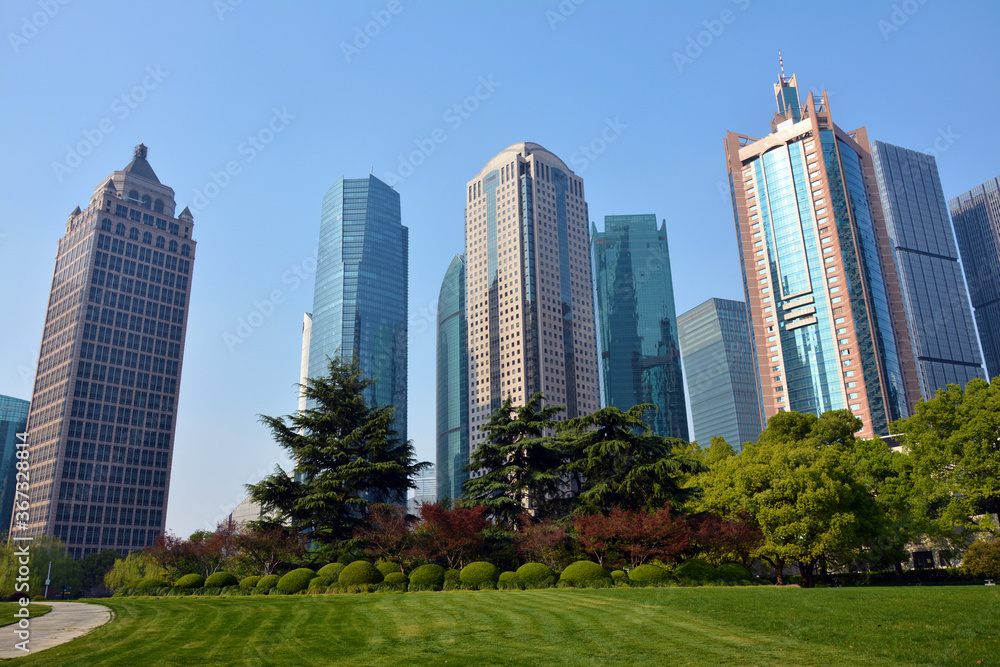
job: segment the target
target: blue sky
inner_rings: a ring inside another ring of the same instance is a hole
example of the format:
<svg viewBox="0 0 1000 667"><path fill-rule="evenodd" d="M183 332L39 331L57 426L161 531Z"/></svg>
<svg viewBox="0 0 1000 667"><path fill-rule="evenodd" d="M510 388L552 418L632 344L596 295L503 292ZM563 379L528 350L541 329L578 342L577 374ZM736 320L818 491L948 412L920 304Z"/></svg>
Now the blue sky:
<svg viewBox="0 0 1000 667"><path fill-rule="evenodd" d="M281 2L242 1L102 2L7 0L0 8L0 155L0 310L0 393L29 399L57 243L72 208L86 205L95 186L130 161L133 147L142 140L160 180L175 189L178 205L193 208L198 242L168 512L168 529L183 534L215 524L243 496L242 483L257 480L284 459L255 415L288 414L296 405L302 312L312 310L312 266L323 194L340 176L393 178L410 232L409 433L422 460L434 460L434 310L441 279L453 255L463 251L464 184L496 153L516 141L536 141L563 158L584 180L591 218L602 229L605 214L654 213L667 222L678 314L713 296L743 298L722 141L727 129L761 137L775 109L772 87L778 76L777 48L804 90L828 90L835 121L847 130L866 125L872 138L936 154L947 198L1000 174L997 122L1000 4L925 0L819 3L716 0L696 3L656 2ZM239 324L257 310L261 314L240 338Z"/></svg>

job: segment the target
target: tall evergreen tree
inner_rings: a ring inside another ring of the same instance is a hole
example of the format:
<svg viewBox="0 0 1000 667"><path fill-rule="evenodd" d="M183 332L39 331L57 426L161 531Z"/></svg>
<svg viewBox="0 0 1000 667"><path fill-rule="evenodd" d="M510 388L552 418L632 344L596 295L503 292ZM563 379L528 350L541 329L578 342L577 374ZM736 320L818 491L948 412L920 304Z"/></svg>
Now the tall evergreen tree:
<svg viewBox="0 0 1000 667"><path fill-rule="evenodd" d="M377 502L404 502L406 490L416 488L411 478L431 464L416 461L412 443L401 441L393 427L395 407L390 405L370 406L363 393L375 381L364 377L356 359L348 363L334 357L330 363L327 377L307 379L303 390L312 407L284 417L260 416L261 421L269 427L278 445L287 451L294 462L294 476L290 476L278 466L273 474L256 484L246 486L252 500L261 503L263 511L276 513L275 522L287 524L294 531L308 533L311 540L323 544L334 544L350 538L355 528L363 522L370 505Z"/></svg>

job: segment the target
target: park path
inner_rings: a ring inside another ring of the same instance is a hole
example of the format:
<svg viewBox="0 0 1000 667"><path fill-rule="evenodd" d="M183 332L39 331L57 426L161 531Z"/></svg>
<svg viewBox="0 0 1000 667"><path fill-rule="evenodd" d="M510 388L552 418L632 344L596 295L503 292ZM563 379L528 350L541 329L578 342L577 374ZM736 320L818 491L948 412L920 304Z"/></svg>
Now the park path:
<svg viewBox="0 0 1000 667"><path fill-rule="evenodd" d="M88 633L110 621L112 617L111 609L100 605L86 603L46 601L42 604L52 607L52 611L42 616L30 619L30 654L14 647L15 643L21 641L15 633L17 624L0 627L0 659L14 658L32 654L66 642Z"/></svg>

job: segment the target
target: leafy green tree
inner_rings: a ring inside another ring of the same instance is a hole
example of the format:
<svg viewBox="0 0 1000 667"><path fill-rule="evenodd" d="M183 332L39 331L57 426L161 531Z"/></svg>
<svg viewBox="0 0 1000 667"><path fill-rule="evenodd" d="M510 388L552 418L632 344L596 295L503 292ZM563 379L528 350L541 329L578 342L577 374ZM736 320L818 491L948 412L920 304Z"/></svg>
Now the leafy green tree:
<svg viewBox="0 0 1000 667"><path fill-rule="evenodd" d="M968 575L993 579L1000 579L1000 541L994 540L977 540L970 545L965 554L962 565L962 570Z"/></svg>
<svg viewBox="0 0 1000 667"><path fill-rule="evenodd" d="M484 507L497 525L504 530L516 530L519 518L526 508L530 508L538 518L545 518L556 513L563 491L563 480L559 473L561 461L559 453L552 445L553 439L542 434L555 426L554 416L563 410L563 406L540 406L545 398L539 391L523 406L515 407L510 395L482 428L488 437L472 454L466 470L482 473L464 482L464 504Z"/></svg>
<svg viewBox="0 0 1000 667"><path fill-rule="evenodd" d="M116 560L109 571L104 577L104 583L106 587L116 592L131 585L138 580L151 577L166 577L166 571L153 560L147 551L132 551L126 558Z"/></svg>
<svg viewBox="0 0 1000 667"><path fill-rule="evenodd" d="M63 588L68 587L72 595L78 596L82 589L82 572L80 563L67 554L65 544L57 538L43 535L36 535L31 542L6 542L0 548L0 597L7 597L13 594L22 594L26 592L17 590L19 573L22 555L21 550L24 546L28 547L28 564L29 570L28 581L30 596L42 595L51 562L51 583L49 587L50 595L62 593Z"/></svg>
<svg viewBox="0 0 1000 667"><path fill-rule="evenodd" d="M976 531L997 528L990 522L981 522L977 516L1000 513L1000 379L988 384L984 379L972 379L964 390L956 384L938 390L934 398L918 403L912 417L894 422L892 429L911 461L914 496L912 506L930 536L947 540L957 547L963 547Z"/></svg>
<svg viewBox="0 0 1000 667"><path fill-rule="evenodd" d="M295 463L295 476L290 476L278 466L272 475L255 484L246 486L252 500L261 503L264 512L275 512L275 524L285 524L295 531L308 533L310 539L321 545L336 544L351 538L353 531L363 522L371 504L377 502L404 502L406 491L415 486L411 478L431 464L416 461L412 443L401 441L393 427L394 405L369 406L363 393L375 380L364 378L356 359L349 363L336 358L330 360L328 376L307 379L302 391L313 407L285 417L261 416L261 421L270 428L279 446L286 450Z"/></svg>
<svg viewBox="0 0 1000 667"><path fill-rule="evenodd" d="M80 561L81 575L81 591L85 597L99 597L108 593L104 584L104 577L111 569L116 561L124 557L114 549L105 549L101 551L88 554Z"/></svg>
<svg viewBox="0 0 1000 667"><path fill-rule="evenodd" d="M757 443L747 443L740 455L725 458L718 462L705 477L705 504L712 511L734 519L743 511L755 520L764 538L753 554L771 565L782 584L786 563L797 563L807 586L813 585L813 573L822 559L831 558L843 563L851 561L858 556L864 546L881 529L881 512L866 487L855 479L847 454L855 445L854 435L862 423L847 410L826 412L820 417L792 412L781 412L771 418Z"/></svg>
<svg viewBox="0 0 1000 667"><path fill-rule="evenodd" d="M689 452L681 454L674 450L687 445L681 440L660 437L652 433L643 416L646 411L653 408L649 403L632 407L626 413L615 407L604 408L590 415L559 423L561 449L566 460L563 470L568 474L573 488L578 489L577 512L607 514L611 509L656 511L668 504L679 505L696 493L696 488L682 486L685 477L706 469L697 456Z"/></svg>

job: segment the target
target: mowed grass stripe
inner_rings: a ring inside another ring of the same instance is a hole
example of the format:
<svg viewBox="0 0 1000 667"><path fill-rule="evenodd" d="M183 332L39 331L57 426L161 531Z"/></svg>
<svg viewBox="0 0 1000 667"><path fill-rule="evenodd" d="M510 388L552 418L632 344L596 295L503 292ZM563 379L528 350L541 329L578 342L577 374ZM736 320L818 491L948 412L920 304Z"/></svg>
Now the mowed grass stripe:
<svg viewBox="0 0 1000 667"><path fill-rule="evenodd" d="M105 601L117 614L115 622L69 644L19 660L25 664L189 665L220 664L281 665L373 665L440 664L456 665L739 664L975 664L979 659L990 665L1000 649L996 619L1000 616L1000 592L982 587L790 590L750 588L564 590L424 593L376 595L290 596L214 598L116 599Z"/></svg>

